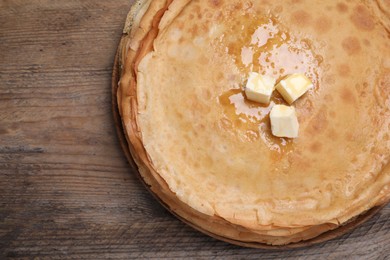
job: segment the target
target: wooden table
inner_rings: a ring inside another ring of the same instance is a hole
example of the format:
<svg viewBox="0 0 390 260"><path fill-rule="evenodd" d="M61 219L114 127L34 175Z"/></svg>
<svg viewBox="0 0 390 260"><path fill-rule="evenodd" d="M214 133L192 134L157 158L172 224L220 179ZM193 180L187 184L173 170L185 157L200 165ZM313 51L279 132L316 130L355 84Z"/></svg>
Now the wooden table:
<svg viewBox="0 0 390 260"><path fill-rule="evenodd" d="M256 259L287 258L317 259L321 257L332 259L346 258L383 259L390 256L390 205L372 219L356 230L337 239L310 248L281 251L271 251L241 248L212 239L190 228L173 217L149 195L130 168L119 145L114 126L111 108L111 89L110 82L114 56L125 18L130 6L130 0L84 0L80 1L72 0L0 0L0 258L86 258L90 259L109 258L179 258L183 257L210 258L252 258Z"/></svg>

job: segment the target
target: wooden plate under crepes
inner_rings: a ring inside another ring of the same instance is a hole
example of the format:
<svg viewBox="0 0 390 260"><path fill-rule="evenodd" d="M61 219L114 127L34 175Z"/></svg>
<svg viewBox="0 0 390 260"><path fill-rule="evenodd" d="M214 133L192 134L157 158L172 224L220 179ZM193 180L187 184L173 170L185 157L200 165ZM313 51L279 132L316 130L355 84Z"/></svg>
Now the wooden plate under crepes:
<svg viewBox="0 0 390 260"><path fill-rule="evenodd" d="M312 0L241 1L229 0L139 0L133 7L129 14L116 58L113 76L113 97L114 113L123 148L149 190L174 214L191 226L218 239L243 246L267 248L304 246L324 241L341 235L367 220L390 200L390 2L385 0L344 2ZM300 123L299 137L293 139L272 136L268 113L274 105L285 103L279 94L274 94L269 105L262 105L246 100L243 88L250 72L271 75L278 80L291 73L303 73L311 79L314 86L294 104Z"/></svg>

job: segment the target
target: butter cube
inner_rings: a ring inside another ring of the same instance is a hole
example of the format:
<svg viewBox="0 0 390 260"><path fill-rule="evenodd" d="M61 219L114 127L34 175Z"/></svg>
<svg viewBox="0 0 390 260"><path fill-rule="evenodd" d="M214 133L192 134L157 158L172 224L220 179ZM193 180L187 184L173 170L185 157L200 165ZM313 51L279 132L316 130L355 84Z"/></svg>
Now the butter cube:
<svg viewBox="0 0 390 260"><path fill-rule="evenodd" d="M294 107L287 106L283 105L276 105L271 109L270 117L272 133L274 136L281 137L294 138L298 137L299 125L298 121Z"/></svg>
<svg viewBox="0 0 390 260"><path fill-rule="evenodd" d="M261 103L268 104L270 101L271 96L273 91L274 91L275 87L276 80L274 78L266 76L261 75L255 72L251 72L245 88L245 92L246 96L249 100Z"/></svg>
<svg viewBox="0 0 390 260"><path fill-rule="evenodd" d="M308 91L308 89L312 88L313 86L312 82L304 75L302 74L292 74L278 83L276 87L277 90L289 104L291 104L300 97Z"/></svg>

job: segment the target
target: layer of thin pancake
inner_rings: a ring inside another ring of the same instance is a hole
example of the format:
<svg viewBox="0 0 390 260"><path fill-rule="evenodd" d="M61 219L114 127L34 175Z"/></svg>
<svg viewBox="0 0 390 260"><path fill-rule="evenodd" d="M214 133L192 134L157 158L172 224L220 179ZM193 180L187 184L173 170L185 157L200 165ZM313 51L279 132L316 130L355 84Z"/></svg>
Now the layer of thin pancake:
<svg viewBox="0 0 390 260"><path fill-rule="evenodd" d="M120 110L125 128L125 133L130 145L130 149L134 158L139 166L140 172L144 179L151 187L154 193L177 214L205 232L236 240L274 244L285 244L311 238L316 236L327 230L335 228L336 226L325 225L317 227L288 229L288 230L276 227L268 227L268 230L263 231L259 231L255 233L238 226L233 226L219 218L209 217L195 211L187 205L177 200L177 198L168 188L160 177L154 170L149 161L145 151L141 148L142 144L139 131L134 123L136 121L137 109L135 99L134 77L135 75L132 71L138 51L140 45L149 45L145 42L147 38L140 44L135 41L137 33L146 36L151 29L152 25L153 12L157 12L156 7L152 5L148 10L141 10L140 12L146 13L142 20L132 19L132 30L128 37L131 38L132 48L128 49L126 44L122 44L123 49L122 54L127 53L123 72L118 93L118 101L120 105ZM130 42L125 37L123 43ZM157 4L163 6L162 2ZM143 3L142 7L147 6ZM283 237L274 237L278 235ZM146 18L150 18L149 22ZM207 226L207 230L203 229Z"/></svg>
<svg viewBox="0 0 390 260"><path fill-rule="evenodd" d="M224 111L217 99L224 93L239 87L245 77L229 55L225 55L209 42L215 40L214 35L208 39L203 38L216 24L223 34L229 21L249 14L253 11L261 14L262 10L273 10L272 6L254 4L246 9L240 8L229 13L230 7L239 4L229 1L228 6L219 6L220 14L216 13L208 3L196 4L192 1L167 29L160 32L154 43L155 51L144 58L138 73L138 85L139 125L142 132L144 145L155 168L181 200L205 214L216 214L237 224L285 226L289 227L342 222L374 205L371 198L379 193L389 181L389 174L381 171L388 162L389 142L385 138L389 125L388 107L379 106L374 94L379 78L375 75L386 72L386 61L383 56L389 49L387 31L374 23L368 26L369 32L360 32L352 20L334 33L320 34L309 28L306 37L311 42L323 42L323 46L310 46L314 53L321 55L324 62L319 64L318 88L296 104L301 123L300 139L294 141L292 150L274 160L270 149L261 138L247 141L234 135L235 128L228 129L223 125ZM297 24L284 24L290 33L303 34L302 26L307 15L298 10L292 12ZM336 68L348 59L352 77L338 77ZM369 35L372 47L364 52L359 50L360 43ZM196 19L196 24L190 22L190 17L200 13L205 17L210 14L210 19ZM315 5L320 10L326 9L323 3L310 1L306 7ZM289 16L282 11L276 15L281 23ZM346 19L340 16L332 21L340 24ZM375 122L377 125L370 125L365 122ZM372 146L374 151L363 149ZM278 70L287 69L279 66Z"/></svg>
<svg viewBox="0 0 390 260"><path fill-rule="evenodd" d="M241 211L234 212L236 213L236 218L240 219L238 221L242 220L241 221L244 220L244 224L249 224L247 223L249 221L245 220L245 218L239 217L239 214L238 213L240 213L240 212L243 213L242 209ZM227 215L224 217L229 218L229 216L228 216L229 214L224 214ZM237 222L237 220L233 219L233 221L232 221L234 223L234 222ZM156 44L155 47L158 52L158 47L156 47ZM250 212L251 210L250 208L248 212ZM251 214L248 215L251 217ZM184 51L186 51L184 47ZM231 205L227 205L227 206L231 206ZM179 65L182 66L182 64ZM253 224L256 225L256 223ZM178 83L180 83L179 81ZM208 94L206 94L207 96ZM241 204L242 202L240 202ZM293 211L294 209L292 209ZM168 178L169 181L169 178ZM220 214L223 215L223 214ZM174 191L176 191L174 190ZM199 40L199 39L198 39ZM185 53L185 52L184 52ZM180 54L181 55L181 54ZM168 64L169 64L169 63ZM187 65L186 65L187 66ZM229 70L228 70L229 71ZM174 74L174 73L173 73ZM180 73L179 73L180 74ZM185 75L185 74L184 74ZM168 89L169 89L169 88ZM169 92L169 91L168 91ZM196 102L195 102L196 103ZM196 104L195 104L196 105ZM144 138L145 139L145 138ZM172 188L172 187L171 187ZM188 198L187 198L188 199ZM206 200L207 201L207 200ZM192 205L193 206L193 205ZM245 214L246 215L246 214ZM227 217L226 216L227 216ZM238 217L237 216L238 216ZM246 223L245 223L246 222Z"/></svg>

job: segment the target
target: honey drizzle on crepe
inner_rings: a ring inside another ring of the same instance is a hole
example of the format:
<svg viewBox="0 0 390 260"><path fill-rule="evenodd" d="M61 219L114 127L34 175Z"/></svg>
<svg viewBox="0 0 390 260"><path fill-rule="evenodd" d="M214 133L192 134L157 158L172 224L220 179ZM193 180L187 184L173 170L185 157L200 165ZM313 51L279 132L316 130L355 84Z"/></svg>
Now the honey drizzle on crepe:
<svg viewBox="0 0 390 260"><path fill-rule="evenodd" d="M297 40L286 31L274 15L267 18L256 19L250 15L246 15L241 21L227 25L228 31L219 39L219 43L227 47L225 49L228 54L232 56L235 61L237 66L246 78L250 71L260 72L261 74L273 76L279 80L287 74L298 73L305 73L308 77L314 81L314 85L318 86L318 72L317 70L323 59L320 55L316 55L311 48L311 42L307 39ZM237 32L241 34L237 38Z"/></svg>
<svg viewBox="0 0 390 260"><path fill-rule="evenodd" d="M252 102L245 98L245 95L241 89L232 89L223 94L219 97L219 101L224 109L224 115L220 125L227 130L230 131L244 141L254 142L261 138L265 144L269 147L271 151L282 154L292 150L292 139L280 138L273 136L270 130L269 113L274 104L281 104L285 102L281 96L275 92L269 104L265 105L258 103Z"/></svg>
<svg viewBox="0 0 390 260"><path fill-rule="evenodd" d="M227 31L217 39L215 44L220 45L218 49L223 50L233 58L239 70L243 76L242 81L244 81L248 74L252 71L259 72L264 75L271 75L279 80L287 74L298 73L305 73L314 81L315 89L318 89L318 66L322 61L322 57L313 53L310 42L305 39L298 41L282 28L276 17L271 15L267 18L255 19L249 13L238 22L228 22ZM293 141L285 138L277 138L272 135L270 129L269 112L273 105L278 104L285 104L284 100L275 91L269 105L262 105L246 100L243 91L239 89L232 89L220 95L219 100L220 104L224 107L225 112L222 120L221 126L231 131L242 140L252 142L261 138L271 151L273 151L280 155L292 150L292 145ZM237 32L240 32L240 37L237 37Z"/></svg>

